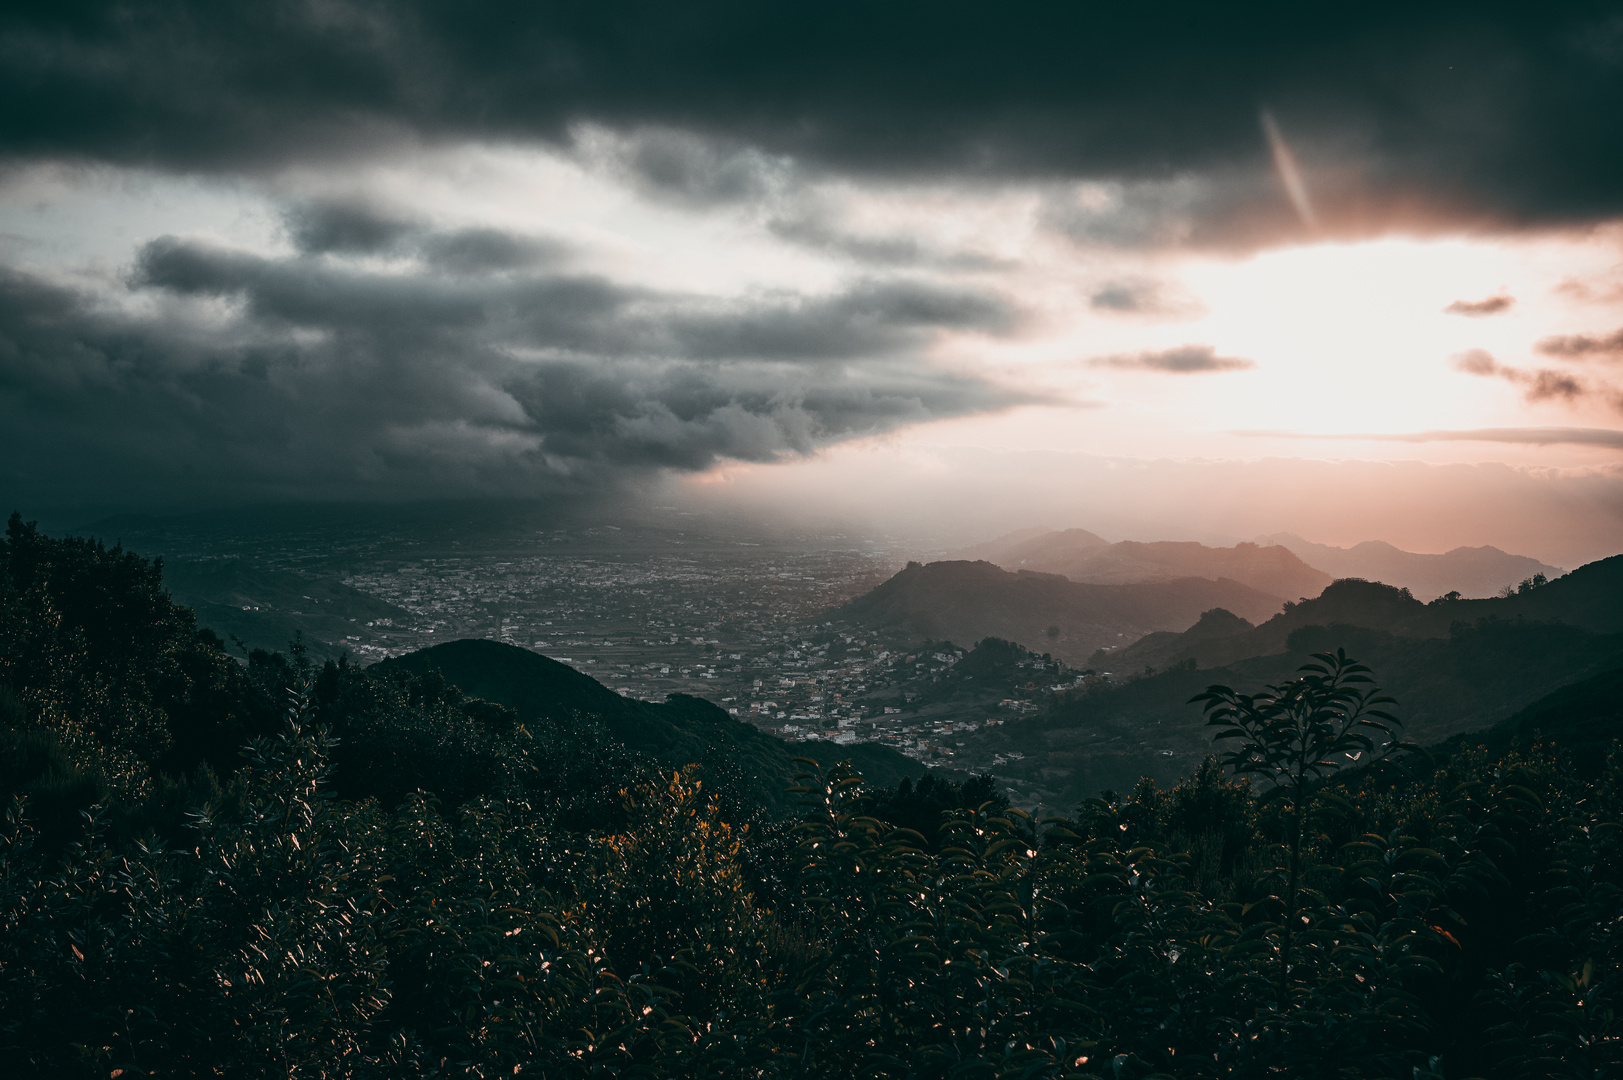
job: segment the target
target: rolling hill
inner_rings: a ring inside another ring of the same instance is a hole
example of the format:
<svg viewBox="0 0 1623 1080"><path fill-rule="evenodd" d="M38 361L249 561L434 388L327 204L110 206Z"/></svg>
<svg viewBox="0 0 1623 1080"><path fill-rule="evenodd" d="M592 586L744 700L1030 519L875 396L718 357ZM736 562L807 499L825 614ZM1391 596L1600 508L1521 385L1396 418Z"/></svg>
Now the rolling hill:
<svg viewBox="0 0 1623 1080"><path fill-rule="evenodd" d="M848 759L872 783L889 786L906 777L916 778L926 771L922 765L888 747L875 744L840 745L818 741L790 744L735 718L708 701L675 694L664 704L625 698L573 668L523 648L490 640L462 639L379 662L373 669L401 668L418 674L435 671L467 694L514 708L523 723L547 722L566 725L588 719L600 722L617 741L672 765L700 762L710 753L724 753L736 763L764 805L787 808L795 802L782 791L800 767L792 759L806 756L826 765Z"/></svg>

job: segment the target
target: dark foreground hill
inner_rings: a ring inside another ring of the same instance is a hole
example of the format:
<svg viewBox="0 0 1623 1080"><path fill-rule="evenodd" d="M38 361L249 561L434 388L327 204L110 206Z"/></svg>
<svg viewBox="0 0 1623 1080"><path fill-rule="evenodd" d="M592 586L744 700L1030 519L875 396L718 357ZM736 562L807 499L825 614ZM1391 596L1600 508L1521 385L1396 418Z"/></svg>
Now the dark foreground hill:
<svg viewBox="0 0 1623 1080"><path fill-rule="evenodd" d="M465 639L437 645L373 665L371 671L405 670L420 676L435 671L469 696L511 707L522 722L574 726L597 723L615 742L671 765L723 760L736 767L755 798L768 807L792 806L794 798L783 793L801 767L793 758L807 757L826 765L848 760L872 782L889 786L924 773L922 765L886 746L864 743L840 745L820 740L791 744L733 717L711 702L678 693L662 704L625 698L573 668L523 648L496 641Z"/></svg>
<svg viewBox="0 0 1623 1080"><path fill-rule="evenodd" d="M1551 692L1485 731L1453 737L1436 750L1448 753L1466 746L1484 746L1491 754L1500 754L1518 745L1526 747L1539 741L1556 747L1586 768L1594 769L1605 762L1623 735L1623 664Z"/></svg>
<svg viewBox="0 0 1623 1080"><path fill-rule="evenodd" d="M971 644L989 636L1001 638L1078 663L1103 646L1130 643L1151 632L1182 630L1196 621L1202 612L1218 606L1258 621L1278 610L1281 600L1235 581L1189 578L1170 581L1112 585L1081 584L1056 575L1023 571L1013 574L987 562L939 562L926 565L913 562L881 585L837 610L832 617L876 629L896 629L918 640L948 640Z"/></svg>

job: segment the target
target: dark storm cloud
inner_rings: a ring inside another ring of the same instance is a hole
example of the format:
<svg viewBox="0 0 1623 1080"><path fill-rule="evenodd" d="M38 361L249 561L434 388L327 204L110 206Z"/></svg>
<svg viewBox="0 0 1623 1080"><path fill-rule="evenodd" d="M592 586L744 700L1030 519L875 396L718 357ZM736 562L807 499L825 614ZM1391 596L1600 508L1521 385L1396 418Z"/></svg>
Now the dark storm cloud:
<svg viewBox="0 0 1623 1080"><path fill-rule="evenodd" d="M318 329L359 330L378 337L501 328L506 344L530 349L566 349L588 354L693 359L804 362L875 359L910 349L932 330L1001 331L1014 323L1015 313L999 298L969 290L898 281L860 283L830 296L785 295L723 300L660 293L621 286L599 277L552 275L517 276L495 283L478 278L377 274L305 259L269 259L167 237L147 243L139 254L132 283L182 294L238 297L258 322Z"/></svg>
<svg viewBox="0 0 1623 1080"><path fill-rule="evenodd" d="M1088 362L1090 366L1180 374L1197 374L1250 369L1256 366L1254 361L1243 358L1218 356L1213 346L1191 344L1164 350L1100 357Z"/></svg>
<svg viewBox="0 0 1623 1080"><path fill-rule="evenodd" d="M1113 179L1148 186L1125 202L1118 220L1069 209L1054 219L1075 235L1125 243L1301 235L1301 226L1272 173L1258 115L1265 102L1302 167L1321 229L1333 234L1426 223L1562 223L1623 211L1617 168L1623 149L1623 27L1610 5L1378 4L1323 6L973 4L959 1L769 5L732 0L585 4L196 0L7 4L0 21L0 151L11 157L74 157L222 171L259 170L317 156L362 155L421 139L567 140L581 120L623 131L674 132L640 141L625 165L650 188L696 204L752 198L771 188L780 154L812 167L859 173Z"/></svg>
<svg viewBox="0 0 1623 1080"><path fill-rule="evenodd" d="M156 496L182 499L395 496L606 490L652 469L702 469L722 459L769 461L903 424L1006 406L1022 396L920 364L917 353L941 330L999 330L1013 314L994 298L900 281L863 283L827 296L770 296L727 301L624 287L601 278L534 269L471 277L444 273L426 258L383 274L328 254L270 258L166 236L142 247L129 278L130 295L95 298L11 269L0 272L0 485L20 499L68 489L83 499ZM424 231L409 250L475 252L482 265L513 265L494 237Z"/></svg>
<svg viewBox="0 0 1623 1080"><path fill-rule="evenodd" d="M1507 295L1496 295L1479 301L1455 301L1443 309L1444 313L1460 315L1468 317L1484 317L1504 313L1514 305L1514 298Z"/></svg>
<svg viewBox="0 0 1623 1080"><path fill-rule="evenodd" d="M303 204L289 210L284 219L291 239L300 251L317 254L330 252L367 253L387 250L414 230L416 224L406 219L389 215L359 202L324 201Z"/></svg>
<svg viewBox="0 0 1623 1080"><path fill-rule="evenodd" d="M456 274L473 274L516 270L559 262L568 254L568 246L555 241L519 236L489 228L470 228L431 235L424 238L420 250L427 261L437 269Z"/></svg>
<svg viewBox="0 0 1623 1080"><path fill-rule="evenodd" d="M283 223L289 238L298 250L307 255L416 254L441 271L460 274L475 274L513 270L556 262L567 254L567 246L551 239L523 236L484 227L437 232L418 219L390 212L359 198L346 200L313 200L297 204L284 211Z"/></svg>
<svg viewBox="0 0 1623 1080"><path fill-rule="evenodd" d="M1153 178L1048 194L1039 216L1047 227L1081 244L1132 249L1189 244L1210 247L1243 247L1259 238L1303 235L1294 212L1279 196L1271 173L1264 170L1241 174L1226 168L1220 173L1186 174L1168 179Z"/></svg>
<svg viewBox="0 0 1623 1080"><path fill-rule="evenodd" d="M640 131L611 150L608 156L648 196L678 204L701 207L759 200L783 184L787 166L750 147L729 142L719 143L680 131L657 129Z"/></svg>
<svg viewBox="0 0 1623 1080"><path fill-rule="evenodd" d="M837 254L859 263L877 267L912 267L975 271L998 269L1008 264L987 254L962 250L947 250L904 232L881 234L862 233L842 228L815 212L801 213L774 218L767 223L768 231L781 239L815 250Z"/></svg>
<svg viewBox="0 0 1623 1080"><path fill-rule="evenodd" d="M1166 289L1160 282L1141 278L1129 278L1104 283L1091 293L1089 303L1092 310L1125 314L1165 314L1186 310L1191 305L1186 301L1169 297Z"/></svg>
<svg viewBox="0 0 1623 1080"><path fill-rule="evenodd" d="M1536 346L1538 351L1547 355L1564 359L1580 360L1598 357L1606 359L1615 359L1623 357L1623 328L1608 334L1597 336L1584 334L1551 336L1540 340Z"/></svg>

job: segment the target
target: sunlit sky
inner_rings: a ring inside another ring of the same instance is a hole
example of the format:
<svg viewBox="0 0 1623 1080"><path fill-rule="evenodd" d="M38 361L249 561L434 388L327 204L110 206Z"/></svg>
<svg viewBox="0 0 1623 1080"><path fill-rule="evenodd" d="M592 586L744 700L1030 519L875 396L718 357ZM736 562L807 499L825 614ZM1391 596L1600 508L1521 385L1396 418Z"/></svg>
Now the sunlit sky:
<svg viewBox="0 0 1623 1080"><path fill-rule="evenodd" d="M933 48L981 57L984 88L944 84L925 47L882 58L840 44L841 9L800 53L775 27L750 21L709 60L659 46L662 13L628 4L621 29L541 21L513 33L535 50L437 25L426 6L383 33L372 8L342 4L268 28L231 4L189 45L159 32L185 5L149 4L141 21L64 24L44 9L0 20L0 49L31 64L13 90L49 106L0 131L0 413L7 432L0 490L21 506L184 509L245 502L466 496L672 498L734 510L966 540L1036 523L1227 542L1285 529L1331 544L1382 538L1422 551L1489 542L1568 565L1623 550L1623 192L1606 173L1618 130L1541 111L1581 100L1599 109L1621 85L1623 24L1579 12L1516 28L1450 14L1407 21L1378 12L1343 42L1304 25L1266 31L1313 42L1314 62L1206 39L1196 7L1187 26L1120 24L1106 50L1210 76L1170 95L1129 63L1083 78L1020 29L994 28L983 44L944 7ZM579 47L538 98L528 58ZM1464 61L1517 58L1520 81L1478 79ZM280 88L249 73L297 59L309 78ZM1365 84L1372 56L1395 57L1380 93ZM111 82L70 61L76 48L104 57ZM430 56L413 81L389 73Z"/></svg>

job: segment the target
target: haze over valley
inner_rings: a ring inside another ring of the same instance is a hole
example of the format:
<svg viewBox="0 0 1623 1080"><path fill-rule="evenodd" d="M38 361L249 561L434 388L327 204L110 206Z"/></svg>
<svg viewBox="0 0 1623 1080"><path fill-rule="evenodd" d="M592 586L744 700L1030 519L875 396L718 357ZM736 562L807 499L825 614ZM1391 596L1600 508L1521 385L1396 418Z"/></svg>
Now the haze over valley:
<svg viewBox="0 0 1623 1080"><path fill-rule="evenodd" d="M668 507L638 514L580 519L514 504L443 504L411 510L241 513L107 519L83 530L165 556L165 584L237 652L286 650L297 635L314 657L347 656L363 666L467 638L497 642L556 660L624 698L657 704L673 693L701 698L776 740L817 743L822 757L873 744L949 776L989 774L1019 805L1061 805L1148 775L1168 781L1196 766L1211 745L1186 699L1210 682L1283 678L1315 650L1345 646L1378 666L1386 687L1408 704L1409 738L1436 741L1466 732L1484 732L1554 690L1623 663L1623 574L1610 561L1564 577L1560 568L1488 547L1422 555L1374 541L1346 550L1289 537L1217 547L1190 541L1110 541L1085 529L1032 528L949 550L920 539L787 530ZM1386 570L1386 578L1334 575L1310 562ZM1462 667L1497 671L1469 691ZM1466 627L1500 627L1474 639Z"/></svg>

